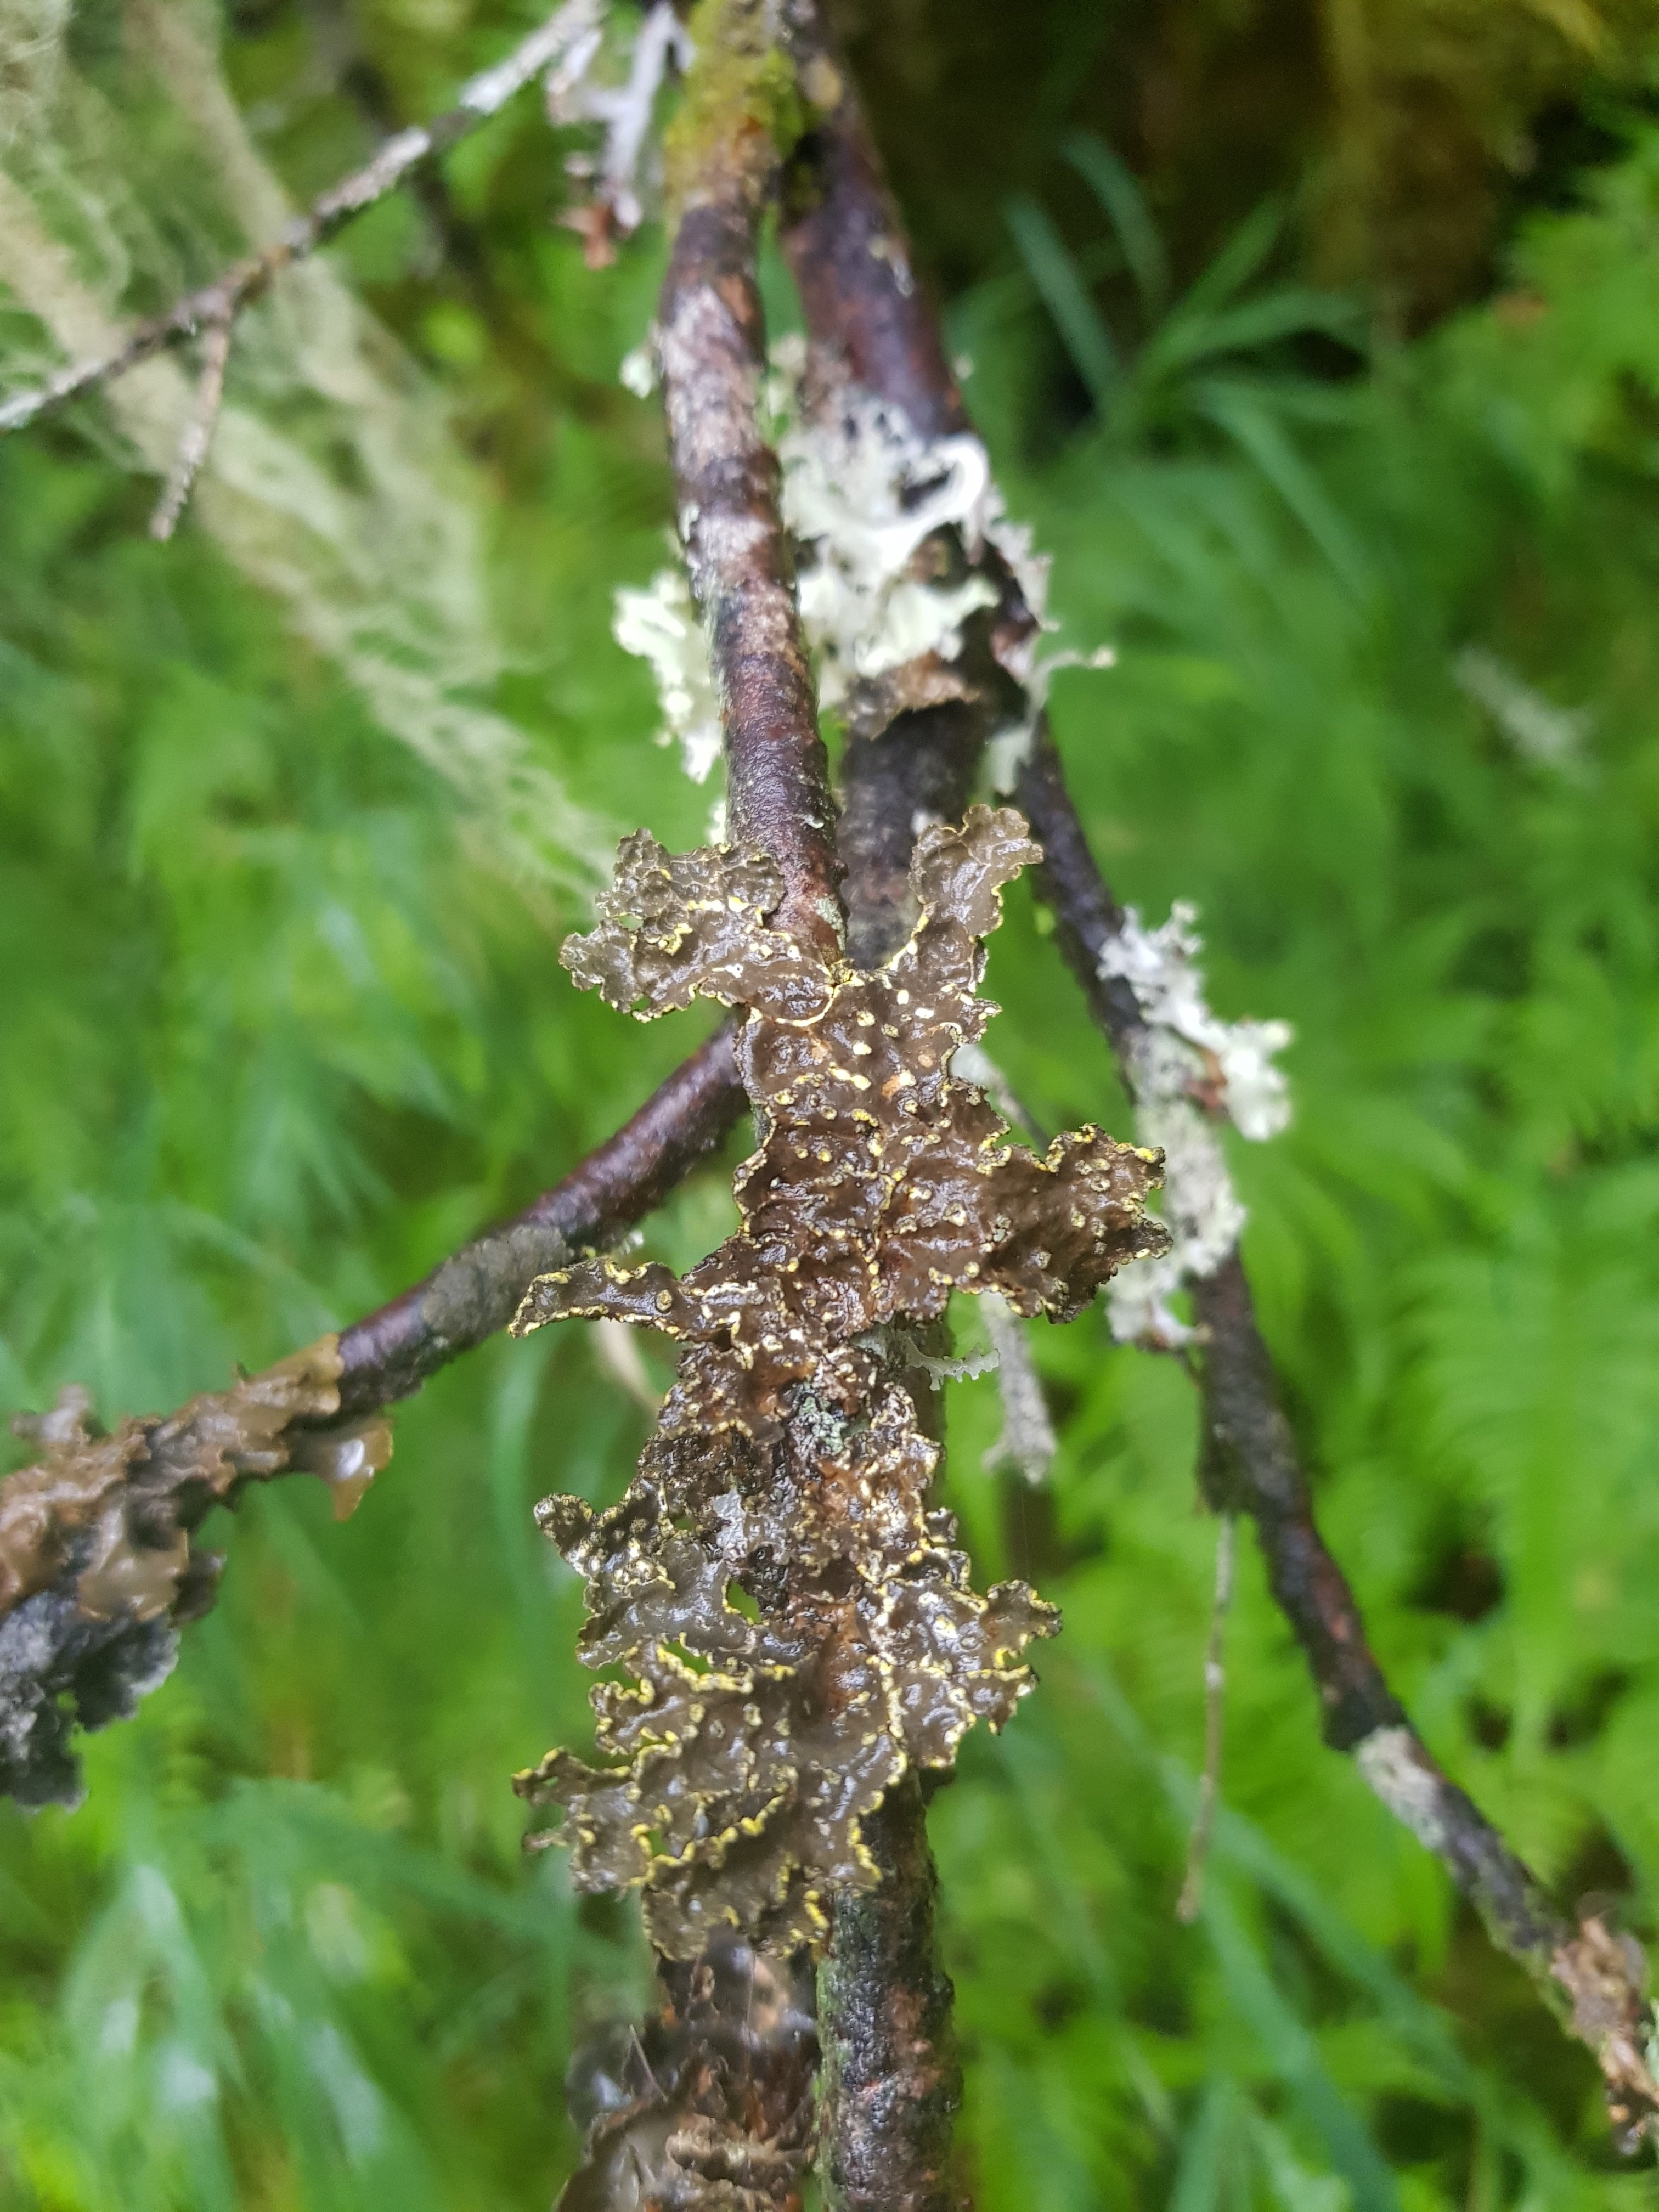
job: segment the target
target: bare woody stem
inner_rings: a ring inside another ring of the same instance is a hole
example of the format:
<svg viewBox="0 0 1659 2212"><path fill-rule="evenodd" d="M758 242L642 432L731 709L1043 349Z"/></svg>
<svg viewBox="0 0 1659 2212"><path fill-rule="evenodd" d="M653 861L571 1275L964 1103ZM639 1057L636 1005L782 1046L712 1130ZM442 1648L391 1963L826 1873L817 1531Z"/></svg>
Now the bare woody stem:
<svg viewBox="0 0 1659 2212"><path fill-rule="evenodd" d="M731 842L768 852L783 873L784 897L771 922L811 951L834 958L842 942L834 806L780 507L780 467L757 422L757 401L766 357L763 319L755 268L757 227L795 115L793 72L771 43L763 0L705 0L692 26L698 52L668 148L671 186L680 209L659 312L659 348L677 507L692 585L707 627L725 728Z"/></svg>
<svg viewBox="0 0 1659 2212"><path fill-rule="evenodd" d="M524 1212L479 1237L399 1297L343 1331L340 1338L340 1411L355 1414L409 1395L441 1366L506 1327L533 1277L562 1265L574 1253L608 1243L659 1206L733 1126L747 1105L735 1066L731 1031L724 1027L672 1073L629 1121Z"/></svg>
<svg viewBox="0 0 1659 2212"><path fill-rule="evenodd" d="M137 325L115 352L70 364L37 387L15 394L0 405L0 434L25 427L43 413L103 383L124 375L147 360L203 332L228 332L238 315L267 290L276 276L324 246L344 224L403 184L409 175L497 114L519 91L550 70L598 26L602 11L599 0L570 0L501 62L465 83L453 108L430 123L405 129L388 138L368 161L325 191L272 242L233 264L216 278Z"/></svg>
<svg viewBox="0 0 1659 2212"><path fill-rule="evenodd" d="M790 47L814 112L787 180L783 244L802 302L820 386L844 380L896 406L920 435L929 440L958 434L969 428L965 406L945 355L939 324L912 270L908 242L848 71L812 0L790 0L787 10Z"/></svg>

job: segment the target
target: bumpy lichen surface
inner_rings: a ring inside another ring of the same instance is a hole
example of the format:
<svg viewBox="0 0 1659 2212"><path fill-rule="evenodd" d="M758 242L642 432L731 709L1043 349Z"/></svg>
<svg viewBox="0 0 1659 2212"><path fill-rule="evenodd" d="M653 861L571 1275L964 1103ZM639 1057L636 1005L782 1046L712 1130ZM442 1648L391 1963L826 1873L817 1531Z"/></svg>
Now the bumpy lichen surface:
<svg viewBox="0 0 1659 2212"><path fill-rule="evenodd" d="M905 1326L938 1319L952 1289L998 1291L1018 1313L1072 1318L1118 1265L1163 1248L1164 1231L1143 1212L1158 1159L1088 1127L1058 1138L1044 1158L1016 1146L977 1088L951 1076L951 1054L981 1036L994 1007L975 996L1004 884L1040 855L1018 813L975 807L962 828L924 830L912 870L921 920L904 949L874 973L825 964L765 924L781 887L767 858L720 849L672 858L644 832L625 842L598 929L565 946L577 981L645 1018L703 996L747 1007L738 1058L763 1139L734 1179L741 1229L688 1275L594 1260L536 1281L514 1326L519 1334L574 1314L653 1326L684 1345L677 1379L626 1497L604 1514L567 1497L545 1502L542 1522L588 1583L581 1656L632 1678L593 1692L603 1770L556 1750L517 1784L534 1802L563 1807L579 1887L645 1886L647 1922L659 1951L690 1957L725 1925L784 1947L822 1936L826 1893L872 1879L860 1824L908 1766L946 1767L975 1719L1001 1726L1031 1680L1020 1654L1058 1618L1021 1583L975 1594L948 1516L926 1509L938 1449L918 1425Z"/></svg>

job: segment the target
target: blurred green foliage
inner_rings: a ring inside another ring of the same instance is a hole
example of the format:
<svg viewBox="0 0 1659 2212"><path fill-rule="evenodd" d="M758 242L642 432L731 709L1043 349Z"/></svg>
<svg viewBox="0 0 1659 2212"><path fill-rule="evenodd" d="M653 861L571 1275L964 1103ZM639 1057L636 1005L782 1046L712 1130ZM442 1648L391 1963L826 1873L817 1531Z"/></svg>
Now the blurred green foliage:
<svg viewBox="0 0 1659 2212"><path fill-rule="evenodd" d="M1291 1131L1240 1151L1248 1255L1328 1534L1432 1747L1567 1899L1614 1899L1623 1925L1653 1934L1659 1880L1659 133L1638 105L1600 109L1601 157L1508 247L1500 288L1425 337L1378 339L1371 302L1313 289L1317 261L1248 173L1200 252L1092 128L1056 170L1015 161L950 308L1013 509L1054 553L1065 641L1121 653L1056 684L1055 717L1082 806L1120 892L1152 918L1191 896L1203 909L1214 999L1297 1023ZM397 1289L602 1137L696 1030L640 1030L578 996L554 958L577 890L505 866L477 811L322 651L199 512L167 549L143 526L154 483L94 407L0 447L0 1396L88 1382L104 1408L163 1407ZM399 1419L398 1455L354 1520L302 1480L252 1492L217 1608L139 1719L87 1743L88 1803L0 1822L0 2203L33 2212L520 2207L545 2201L574 2154L560 2084L573 2041L642 2002L632 1910L570 1899L557 1853L526 1869L507 1776L555 1741L585 1738L585 1681L570 1653L579 1594L529 1519L551 1487L614 1496L645 1418L579 1326L490 1347L431 1384ZM1178 1925L1214 1531L1194 1510L1191 1386L1170 1363L1110 1347L1103 1319L1042 1331L1062 1449L1051 1488L979 1472L1000 1422L990 1381L951 1386L950 1487L984 1577L1026 1572L1065 1607L1040 1691L1000 1741L973 1740L933 1823L969 2095L963 2127L981 2212L1576 2205L1652 2198L1650 2172L1619 2166L1592 2069L1490 1949L1435 1866L1319 1743L1314 1701L1247 1541L1231 1637L1224 1808L1202 1918ZM648 312L659 242L592 276L557 212L556 167L530 100L452 163L443 191L377 211L335 256L439 395L502 643L484 693L570 795L547 838L599 866L592 832L641 822L679 844L701 836L708 798L646 738L649 682L608 640L609 593L657 564L669 505L653 411L618 390ZM224 54L262 155L300 192L501 50L512 26L459 4L247 9ZM1028 894L1012 899L989 987L1006 1007L989 1043L1042 1119L1124 1115ZM228 242L212 176L163 103L136 112L147 167L121 172L166 242L131 253L129 303ZM264 409L351 479L337 414L295 426L289 389L262 386L272 354L252 321L230 398ZM63 66L118 97L131 47L112 9L79 15ZM647 1233L685 1265L725 1230L718 1175L687 1190ZM20 306L3 324L13 357L40 343Z"/></svg>

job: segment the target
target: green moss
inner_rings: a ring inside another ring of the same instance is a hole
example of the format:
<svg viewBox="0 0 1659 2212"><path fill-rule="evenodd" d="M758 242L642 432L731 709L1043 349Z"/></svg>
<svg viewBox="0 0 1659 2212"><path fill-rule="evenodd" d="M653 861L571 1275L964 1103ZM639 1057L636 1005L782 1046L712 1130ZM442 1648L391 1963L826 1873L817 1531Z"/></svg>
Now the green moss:
<svg viewBox="0 0 1659 2212"><path fill-rule="evenodd" d="M671 204L681 207L696 193L700 182L716 172L730 176L734 170L757 196L775 164L790 154L805 126L805 114L793 65L771 37L764 0L700 0L689 26L696 52L680 107L664 136L665 166Z"/></svg>

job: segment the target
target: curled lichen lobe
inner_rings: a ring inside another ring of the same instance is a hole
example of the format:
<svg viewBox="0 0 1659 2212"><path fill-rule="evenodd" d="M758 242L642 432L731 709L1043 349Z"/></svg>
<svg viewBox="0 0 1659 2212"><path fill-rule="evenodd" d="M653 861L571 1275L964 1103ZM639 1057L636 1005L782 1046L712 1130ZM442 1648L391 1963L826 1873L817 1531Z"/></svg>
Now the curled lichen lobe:
<svg viewBox="0 0 1659 2212"><path fill-rule="evenodd" d="M305 1429L304 1423L325 1421L338 1411L339 1340L331 1334L258 1374L242 1376L227 1391L200 1395L168 1417L126 1418L107 1434L91 1421L89 1393L68 1385L50 1413L17 1417L12 1426L40 1448L39 1460L0 1483L0 1613L50 1584L76 1558L75 1596L80 1609L92 1618L151 1620L174 1606L190 1562L189 1532L211 1505L231 1498L241 1483L302 1466L325 1476L334 1489L337 1508L348 1511L391 1454L390 1430L378 1417L330 1431Z"/></svg>
<svg viewBox="0 0 1659 2212"><path fill-rule="evenodd" d="M976 995L1004 884L1039 854L1015 812L974 808L962 829L929 828L918 842L912 878L921 919L903 950L874 972L817 959L766 922L781 888L765 858L720 850L672 859L643 834L626 842L597 930L566 946L566 965L617 1006L651 1014L702 995L747 1008L738 1059L763 1133L735 1177L739 1231L686 1275L595 1260L536 1282L514 1325L520 1332L575 1314L652 1326L683 1344L679 1370L632 1488L609 1514L550 1500L544 1525L588 1583L583 1656L626 1669L638 1686L596 1690L600 1750L627 1765L595 1771L560 1751L520 1783L528 1796L565 1807L578 1881L592 1887L643 1883L659 1948L689 1954L721 1923L787 1942L821 1935L824 1893L871 1878L860 1822L909 1765L947 1766L974 1719L1000 1726L1030 1682L1021 1652L1057 1618L1021 1583L975 1594L949 1518L925 1505L938 1449L921 1431L907 1374L905 1328L941 1316L951 1290L997 1291L1019 1313L1071 1318L1119 1264L1160 1248L1164 1231L1143 1210L1158 1161L1091 1127L1060 1137L1042 1158L1016 1145L977 1089L951 1074L952 1054L979 1038L994 1008Z"/></svg>

